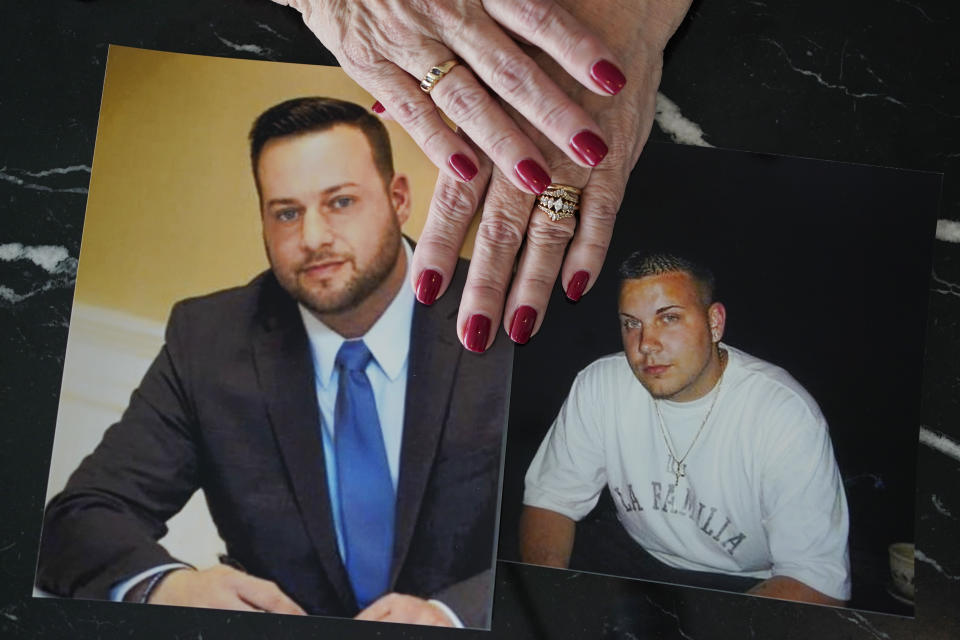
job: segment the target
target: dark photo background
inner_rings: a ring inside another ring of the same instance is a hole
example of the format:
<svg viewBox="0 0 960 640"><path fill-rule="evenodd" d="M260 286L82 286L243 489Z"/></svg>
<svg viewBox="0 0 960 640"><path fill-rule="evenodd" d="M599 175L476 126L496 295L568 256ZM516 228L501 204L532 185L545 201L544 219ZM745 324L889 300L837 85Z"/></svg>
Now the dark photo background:
<svg viewBox="0 0 960 640"><path fill-rule="evenodd" d="M941 175L732 151L650 144L633 172L601 279L579 303L569 303L558 289L554 294L541 332L516 352L514 370L501 524L500 559L518 560L517 533L525 470L559 409L577 372L600 356L622 350L616 314L618 264L636 248L666 248L692 254L713 268L718 280L718 297L728 308L724 342L785 368L813 395L826 417L849 503L853 608L911 615L913 610L889 596L888 544L914 540L914 503L923 351L928 301L930 265ZM574 568L589 570L590 558L603 553L605 541L579 538L574 550ZM606 489L598 506L584 521L616 518Z"/></svg>

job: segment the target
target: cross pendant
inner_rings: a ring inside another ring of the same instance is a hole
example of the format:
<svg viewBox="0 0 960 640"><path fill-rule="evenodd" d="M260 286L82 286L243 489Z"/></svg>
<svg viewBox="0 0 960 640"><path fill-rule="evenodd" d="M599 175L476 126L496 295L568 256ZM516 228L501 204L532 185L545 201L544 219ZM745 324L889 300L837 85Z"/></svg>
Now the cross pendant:
<svg viewBox="0 0 960 640"><path fill-rule="evenodd" d="M675 484L679 485L680 478L686 476L685 471L685 464L677 460L671 455L670 456L668 462L668 471L674 475L675 475Z"/></svg>

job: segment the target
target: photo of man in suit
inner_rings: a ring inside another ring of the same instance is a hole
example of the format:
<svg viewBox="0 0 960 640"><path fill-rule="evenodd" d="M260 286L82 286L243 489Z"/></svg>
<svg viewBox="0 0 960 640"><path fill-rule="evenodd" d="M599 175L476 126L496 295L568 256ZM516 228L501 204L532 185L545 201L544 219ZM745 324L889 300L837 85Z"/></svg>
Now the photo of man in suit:
<svg viewBox="0 0 960 640"><path fill-rule="evenodd" d="M406 281L411 249L399 230L411 210L408 178L394 170L389 140L382 123L356 104L328 98L299 98L276 105L259 116L250 132L250 149L269 269L246 285L179 302L171 312L164 345L121 417L46 507L37 586L57 595L233 609L315 614L452 626L486 627L489 623L499 473L512 352L508 341L498 341L480 357L462 350L456 334L457 303L466 269L458 269L453 292L429 307L417 304ZM220 566L193 568L175 559L157 541L166 531L165 523L200 488L228 553Z"/></svg>

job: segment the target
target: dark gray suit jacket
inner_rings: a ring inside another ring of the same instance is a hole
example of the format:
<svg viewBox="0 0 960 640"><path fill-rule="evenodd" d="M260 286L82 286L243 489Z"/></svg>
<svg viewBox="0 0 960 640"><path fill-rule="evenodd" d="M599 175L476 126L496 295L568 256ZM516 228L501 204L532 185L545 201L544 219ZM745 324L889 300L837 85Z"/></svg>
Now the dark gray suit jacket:
<svg viewBox="0 0 960 640"><path fill-rule="evenodd" d="M313 369L308 340L297 307L268 270L245 286L178 303L170 314L165 345L133 396L120 422L109 428L95 451L84 460L46 510L37 585L55 594L104 599L114 584L141 571L175 560L155 541L166 533L165 523L201 487L229 555L253 575L274 581L309 613L352 617L358 610L337 547L325 474ZM468 626L488 626L491 600L501 462L513 345L501 336L487 353L479 356L462 349L455 332L457 308L466 268L462 263L448 293L430 308L417 304L413 319L398 487L391 590L446 601Z"/></svg>

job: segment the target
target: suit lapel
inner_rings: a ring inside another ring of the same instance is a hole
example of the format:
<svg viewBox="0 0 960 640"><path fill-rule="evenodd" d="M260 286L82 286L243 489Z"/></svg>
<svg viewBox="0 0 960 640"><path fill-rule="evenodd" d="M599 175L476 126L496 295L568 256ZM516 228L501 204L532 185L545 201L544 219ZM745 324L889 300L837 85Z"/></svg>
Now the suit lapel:
<svg viewBox="0 0 960 640"><path fill-rule="evenodd" d="M356 602L338 551L326 479L323 447L319 432L320 422L309 343L296 305L270 276L271 283L265 284L261 304L262 322L253 338L255 366L272 428L286 468L289 482L293 489L301 516L328 578L346 609L356 609Z"/></svg>
<svg viewBox="0 0 960 640"><path fill-rule="evenodd" d="M420 514L421 505L434 462L449 408L449 401L463 349L455 333L455 319L460 299L459 288L452 284L445 295L432 306L415 304L411 333L400 466L398 482L394 549L391 576L391 587L395 584L406 557Z"/></svg>

